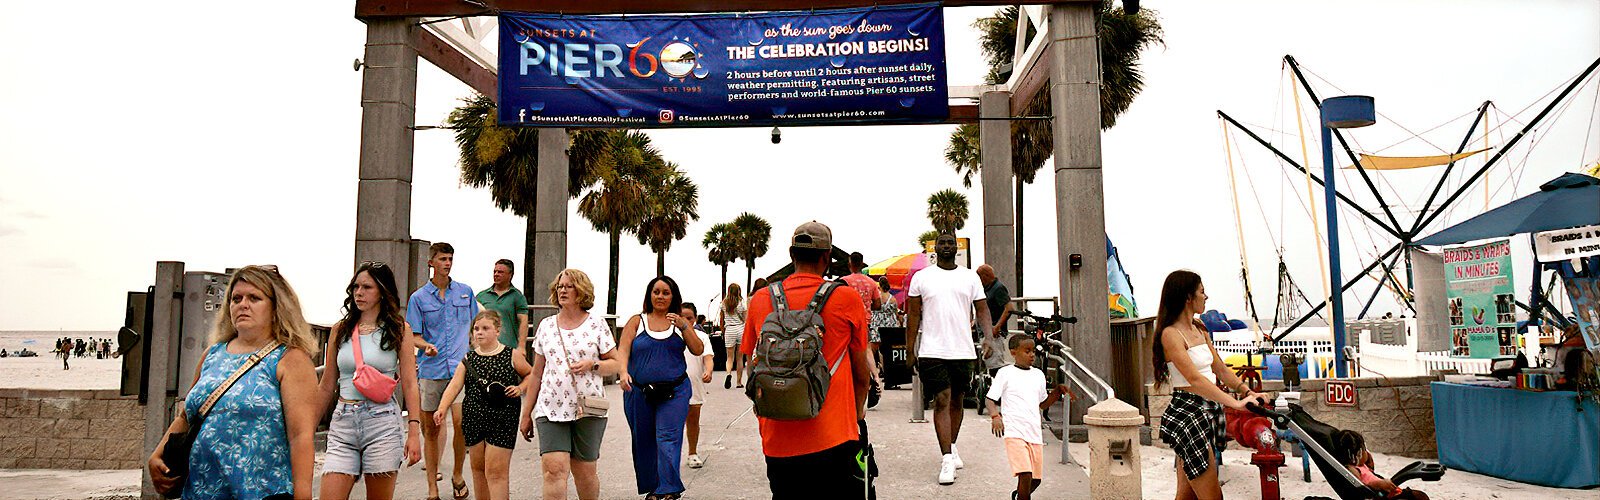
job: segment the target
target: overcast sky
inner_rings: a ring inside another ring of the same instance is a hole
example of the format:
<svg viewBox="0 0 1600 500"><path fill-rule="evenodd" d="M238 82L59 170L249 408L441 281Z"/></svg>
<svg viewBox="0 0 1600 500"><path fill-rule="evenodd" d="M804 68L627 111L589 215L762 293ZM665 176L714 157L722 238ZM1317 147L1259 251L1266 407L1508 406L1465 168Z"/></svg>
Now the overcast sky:
<svg viewBox="0 0 1600 500"><path fill-rule="evenodd" d="M112 330L122 323L124 293L151 285L156 260L184 260L190 270L214 270L254 263L277 263L296 288L313 323L335 320L353 257L361 78L350 62L362 56L364 25L352 18L350 2L283 2L266 9L244 4L186 1L153 8L147 3L91 1L62 6L38 2L11 4L0 26L0 178L0 330ZM1600 55L1600 3L1594 0L1264 1L1147 1L1166 29L1165 43L1143 54L1146 89L1103 139L1107 232L1120 249L1141 304L1151 315L1165 273L1185 267L1205 276L1215 308L1244 317L1234 219L1217 110L1225 110L1299 158L1292 93L1280 58L1293 53L1311 73L1320 95L1365 94L1377 97L1379 124L1352 133L1361 150L1401 156L1438 154L1457 145L1480 101L1496 102L1490 145L1500 144L1532 117L1550 93ZM965 188L941 155L953 125L786 128L781 145L770 145L766 128L651 131L658 146L700 185L700 219L667 256L667 271L683 283L689 298L703 303L718 292L718 275L697 243L708 227L750 210L774 225L773 251L757 263L762 276L785 264L784 240L795 225L814 218L832 226L837 244L875 260L916 250L915 238L927 225L924 200L932 191L956 187L971 198L973 216L962 233L981 245L981 192ZM416 133L412 235L456 244L456 278L478 290L490 284L491 262L504 256L520 260L524 222L494 208L486 191L460 187L451 133L441 130ZM1245 234L1258 294L1271 295L1277 238L1306 293L1319 296L1315 246L1304 207L1304 183L1243 136L1234 151ZM1529 193L1541 182L1600 160L1595 82L1591 79L1569 106L1510 153L1489 175L1492 205ZM1027 296L1057 295L1053 181L1048 165L1027 192ZM990 8L951 8L946 10L948 74L951 85L979 84L984 66L970 24ZM416 123L438 125L469 89L423 61L419 75ZM574 213L569 218L569 264L591 273L604 295L607 240ZM624 237L619 310L634 313L655 265L648 249ZM1439 170L1379 174L1382 187L1402 194L1390 204L1418 206ZM1346 212L1347 272L1383 242ZM1461 221L1484 205L1481 185L1450 220ZM1353 175L1339 181L1354 194L1364 190ZM1321 164L1314 136L1308 144L1314 166Z"/></svg>

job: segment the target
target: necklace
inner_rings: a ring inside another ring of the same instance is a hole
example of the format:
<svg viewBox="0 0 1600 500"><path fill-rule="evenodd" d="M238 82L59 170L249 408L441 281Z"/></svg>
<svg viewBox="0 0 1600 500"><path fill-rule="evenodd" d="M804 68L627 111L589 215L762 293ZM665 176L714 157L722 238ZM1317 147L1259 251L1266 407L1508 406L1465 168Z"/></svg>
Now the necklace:
<svg viewBox="0 0 1600 500"><path fill-rule="evenodd" d="M377 325L374 323L369 324L359 324L358 327L361 333L366 334L371 333L377 329Z"/></svg>

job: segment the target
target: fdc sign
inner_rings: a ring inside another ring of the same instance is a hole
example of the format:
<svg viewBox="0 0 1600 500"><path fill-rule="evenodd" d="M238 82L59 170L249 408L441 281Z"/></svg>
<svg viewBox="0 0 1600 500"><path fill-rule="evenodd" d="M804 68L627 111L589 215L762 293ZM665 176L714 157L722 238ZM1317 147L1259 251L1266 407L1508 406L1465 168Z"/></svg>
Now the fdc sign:
<svg viewBox="0 0 1600 500"><path fill-rule="evenodd" d="M499 124L563 127L706 127L859 123L936 123L948 118L942 13L937 3L902 6L795 12L685 16L575 16L505 13L499 19Z"/></svg>
<svg viewBox="0 0 1600 500"><path fill-rule="evenodd" d="M1352 407L1357 406L1357 393L1355 385L1350 381L1327 380L1325 384L1325 404L1329 406L1339 406Z"/></svg>

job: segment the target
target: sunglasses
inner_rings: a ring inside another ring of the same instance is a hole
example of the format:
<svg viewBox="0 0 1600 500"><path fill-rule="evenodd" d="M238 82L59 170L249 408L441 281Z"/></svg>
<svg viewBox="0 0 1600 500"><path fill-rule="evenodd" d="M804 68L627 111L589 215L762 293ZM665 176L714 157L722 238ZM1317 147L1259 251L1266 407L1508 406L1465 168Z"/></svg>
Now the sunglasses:
<svg viewBox="0 0 1600 500"><path fill-rule="evenodd" d="M387 268L388 264L382 261L363 261L358 268L363 269L374 269Z"/></svg>

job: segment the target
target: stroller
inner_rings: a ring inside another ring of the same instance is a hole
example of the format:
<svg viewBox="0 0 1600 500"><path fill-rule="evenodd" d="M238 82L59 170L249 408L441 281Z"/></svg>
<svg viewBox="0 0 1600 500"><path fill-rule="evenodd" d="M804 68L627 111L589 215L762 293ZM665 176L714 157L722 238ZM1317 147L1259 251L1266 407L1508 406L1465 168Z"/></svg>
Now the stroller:
<svg viewBox="0 0 1600 500"><path fill-rule="evenodd" d="M1246 406L1252 412L1270 420L1277 429L1290 431L1302 445L1329 484L1341 500L1375 500L1387 498L1384 494L1365 485L1335 458L1333 436L1338 429L1314 419L1298 405L1290 403L1287 412L1276 411L1252 404ZM1390 480L1397 486L1409 480L1438 481L1447 469L1439 463L1416 461L1400 469Z"/></svg>

